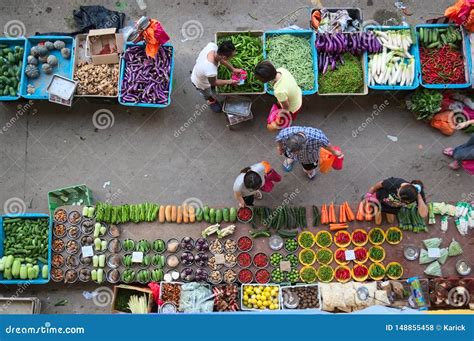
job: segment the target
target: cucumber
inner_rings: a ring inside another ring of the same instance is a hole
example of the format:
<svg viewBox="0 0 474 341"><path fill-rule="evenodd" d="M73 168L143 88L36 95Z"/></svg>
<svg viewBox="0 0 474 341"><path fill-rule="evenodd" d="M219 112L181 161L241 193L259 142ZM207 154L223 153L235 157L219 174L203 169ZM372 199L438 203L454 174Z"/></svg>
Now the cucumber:
<svg viewBox="0 0 474 341"><path fill-rule="evenodd" d="M237 209L235 207L231 207L233 208L230 208L229 214L229 218L230 222L235 222L237 219Z"/></svg>
<svg viewBox="0 0 474 341"><path fill-rule="evenodd" d="M215 224L216 222L216 213L214 208L211 208L209 211L209 219L211 224Z"/></svg>
<svg viewBox="0 0 474 341"><path fill-rule="evenodd" d="M223 211L223 218L224 222L229 222L230 218L229 210L228 208L224 208Z"/></svg>
<svg viewBox="0 0 474 341"><path fill-rule="evenodd" d="M278 233L281 237L288 238L293 238L297 236L298 232L295 228L294 230L281 229L278 232Z"/></svg>
<svg viewBox="0 0 474 341"><path fill-rule="evenodd" d="M196 220L197 222L201 222L203 219L203 209L200 207L199 206L196 210Z"/></svg>
<svg viewBox="0 0 474 341"><path fill-rule="evenodd" d="M205 206L203 209L203 217L206 222L210 222L210 218L209 213L210 210L208 206Z"/></svg>
<svg viewBox="0 0 474 341"><path fill-rule="evenodd" d="M223 214L221 209L218 209L214 212L216 212L216 218L215 216L216 223L221 223L223 219Z"/></svg>

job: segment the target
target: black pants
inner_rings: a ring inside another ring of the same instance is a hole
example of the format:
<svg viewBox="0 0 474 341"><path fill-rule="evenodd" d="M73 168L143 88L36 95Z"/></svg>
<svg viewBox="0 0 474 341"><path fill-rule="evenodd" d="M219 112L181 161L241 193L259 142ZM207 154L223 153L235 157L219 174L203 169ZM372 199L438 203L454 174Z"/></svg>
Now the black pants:
<svg viewBox="0 0 474 341"><path fill-rule="evenodd" d="M247 206L253 206L255 197L254 195L249 195L251 196L247 196L243 197L244 201Z"/></svg>
<svg viewBox="0 0 474 341"><path fill-rule="evenodd" d="M313 162L315 163L307 164L302 164L303 169L307 171L311 171L317 168L318 166L318 162ZM285 157L290 158L291 158L285 150L284 155Z"/></svg>

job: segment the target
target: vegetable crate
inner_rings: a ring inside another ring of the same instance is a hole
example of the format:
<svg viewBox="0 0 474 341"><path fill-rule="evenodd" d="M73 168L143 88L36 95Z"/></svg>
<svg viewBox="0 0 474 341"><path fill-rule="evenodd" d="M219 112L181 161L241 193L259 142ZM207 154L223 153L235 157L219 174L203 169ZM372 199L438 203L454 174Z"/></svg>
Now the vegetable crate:
<svg viewBox="0 0 474 341"><path fill-rule="evenodd" d="M7 47L5 48L13 48L17 46L18 46L24 49L24 55L25 53L26 39L24 38L9 38L3 37L1 38L0 39L0 46L3 45ZM7 95L0 95L0 101L11 101L18 100L20 97L20 90L17 90L17 92L15 96ZM23 68L21 67L20 73L19 89L21 89L21 85L23 82L25 76L24 75ZM0 58L0 66L4 67L3 66L2 58ZM22 65L23 63L24 58L22 56Z"/></svg>
<svg viewBox="0 0 474 341"><path fill-rule="evenodd" d="M90 189L85 185L78 185L55 190L48 192L48 204L50 213L52 216L57 207L61 206L72 205L84 205L88 206L92 205L92 193Z"/></svg>
<svg viewBox="0 0 474 341"><path fill-rule="evenodd" d="M281 287L280 304L280 309L285 310L285 312L292 311L320 311L321 309L321 293L319 289L319 284L317 283L313 283L315 284L303 284L289 285L283 286ZM299 308L292 309L284 307L283 300L283 292L285 288L311 288L316 286L317 290L317 296L318 306L317 308L297 309Z"/></svg>
<svg viewBox="0 0 474 341"><path fill-rule="evenodd" d="M274 36L286 34L307 38L309 40L311 47L313 63L314 82L312 90L303 90L301 95L312 95L316 93L318 89L318 73L317 52L315 44L316 36L314 31L308 30L275 30L271 31L265 31L263 38L263 51L264 59L267 59L267 47L266 49L267 40ZM265 92L271 95L274 95L274 92L271 88L270 90L267 82L264 85Z"/></svg>
<svg viewBox="0 0 474 341"><path fill-rule="evenodd" d="M416 37L418 45L418 52L416 56L419 67L419 82L423 87L431 89L454 89L469 88L472 82L471 77L472 64L470 39L463 27L457 25L447 24L421 24L415 26ZM464 64L464 70L466 82L461 84L428 84L423 82L422 72L421 57L419 52L421 47L420 36L420 28L446 28L450 26L453 26L461 29L462 39L462 44Z"/></svg>
<svg viewBox="0 0 474 341"><path fill-rule="evenodd" d="M75 40L75 52L73 70L73 78L76 71L76 66L81 62L91 62L91 58L87 57L86 44L86 38L89 34L77 34ZM118 91L117 96L113 96L91 95L87 94L83 95L76 94L73 96L77 97L94 98L105 99L116 100L118 96ZM120 69L120 64L122 61L120 58L119 65L119 71Z"/></svg>
<svg viewBox="0 0 474 341"><path fill-rule="evenodd" d="M52 233L52 220L49 215L40 213L22 213L24 214L6 215L0 216L0 259L4 254L4 244L5 234L3 224L4 226L4 219L7 218L16 219L14 218L25 219L39 219L44 218L48 219L49 230L48 233L48 259L47 259L49 267L48 272L48 279L39 278L30 280L28 279L14 279L8 280L4 278L2 273L0 273L0 284L20 285L21 284L44 284L48 283L50 279L51 265L51 255ZM43 264L42 262L38 262L40 270L40 278L41 276L41 271Z"/></svg>
<svg viewBox="0 0 474 341"><path fill-rule="evenodd" d="M147 295L148 305L148 313L151 313L154 304L153 295L152 291L150 289L128 285L122 284L114 286L113 291L113 297L111 307L111 313L126 313L125 311L119 310L118 303L118 297L121 295L127 296L127 303L130 296L135 295L139 296L143 295Z"/></svg>
<svg viewBox="0 0 474 341"><path fill-rule="evenodd" d="M269 287L269 286L278 288L278 297L279 305L277 310L282 308L281 307L282 295L281 286L278 284L268 283L268 284L246 283L247 284L242 284L240 290L240 302L241 310L244 311L254 311L266 313L271 312L271 310L261 310L259 309L246 307L243 302L244 292L244 288L248 286L261 287Z"/></svg>
<svg viewBox="0 0 474 341"><path fill-rule="evenodd" d="M170 79L169 84L169 90L167 103L163 104L145 103L138 103L124 102L121 98L121 89L124 78L125 69L126 65L126 61L122 57L120 63L119 85L118 96L118 100L119 104L126 106L144 107L155 108L164 108L169 106L171 102L172 85L173 81L174 63L174 46L170 43L166 43L161 46L166 46L171 47L172 52L171 55L171 62L169 78ZM143 46L144 49L146 44L142 43L136 43L126 42L124 49L124 55L128 48L134 46Z"/></svg>
<svg viewBox="0 0 474 341"><path fill-rule="evenodd" d="M41 42L61 40L65 43L65 47L70 49L71 53L70 58L66 59L62 57L60 51L55 49L50 51L50 55L53 55L57 57L59 62L57 66L53 68L53 73L48 75L41 70L38 78L29 80L26 75L22 76L22 79L20 91L21 96L28 99L48 100L48 95L47 88L54 74L70 79L73 77L74 55L74 38L67 36L33 36L26 39L25 51L23 61L22 73L24 75L27 64L27 59L30 53L32 47ZM27 92L28 83L35 87L35 91L32 95Z"/></svg>
<svg viewBox="0 0 474 341"><path fill-rule="evenodd" d="M368 85L369 89L380 90L413 90L419 87L419 74L420 70L419 63L419 55L418 57L419 50L418 43L416 39L412 39L413 43L410 48L410 54L415 57L415 76L412 84L410 85L398 86L400 85ZM371 31L375 30L384 31L392 31L412 29L408 26L373 26L371 25L364 27L364 31ZM365 82L370 83L368 82L369 72L369 56L367 52L364 59L365 59L364 65L366 78Z"/></svg>
<svg viewBox="0 0 474 341"><path fill-rule="evenodd" d="M221 31L215 33L215 43L217 44L219 38L224 37L226 37L239 34L248 34L251 36L256 37L260 37L262 40L262 47L264 43L263 39L264 33L263 31ZM217 93L221 95L256 95L265 94L265 88L263 88L263 91L259 92L232 92L228 93L219 91L219 87L217 87ZM252 70L247 70L246 69L247 73L252 72L254 71ZM232 63L232 59L230 62ZM262 56L263 58L263 53Z"/></svg>
<svg viewBox="0 0 474 341"><path fill-rule="evenodd" d="M358 20L361 28L360 31L362 31L363 15L362 11L360 8L354 7L350 8L344 7L324 7L324 9L328 10L329 12L334 13L338 11L339 10L347 10L349 16L355 20ZM321 10L322 8L315 8L311 10L310 16L310 20L309 25L313 30L318 31L312 26L311 22L311 18L314 12L318 10Z"/></svg>

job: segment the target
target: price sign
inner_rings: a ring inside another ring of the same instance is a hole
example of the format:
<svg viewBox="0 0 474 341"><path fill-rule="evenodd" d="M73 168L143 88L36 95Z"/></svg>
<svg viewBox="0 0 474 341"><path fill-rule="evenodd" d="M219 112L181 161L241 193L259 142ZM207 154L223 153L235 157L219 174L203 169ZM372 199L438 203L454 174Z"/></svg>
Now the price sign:
<svg viewBox="0 0 474 341"><path fill-rule="evenodd" d="M143 260L143 252L132 252L132 262L137 263L141 263Z"/></svg>
<svg viewBox="0 0 474 341"><path fill-rule="evenodd" d="M90 246L83 246L81 249L83 258L84 257L92 257L94 254L92 245L88 245Z"/></svg>

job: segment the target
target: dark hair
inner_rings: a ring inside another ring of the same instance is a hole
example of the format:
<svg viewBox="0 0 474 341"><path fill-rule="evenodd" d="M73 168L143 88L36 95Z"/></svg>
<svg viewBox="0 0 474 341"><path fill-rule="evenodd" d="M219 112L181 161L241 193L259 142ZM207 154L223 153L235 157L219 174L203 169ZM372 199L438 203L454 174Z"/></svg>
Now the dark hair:
<svg viewBox="0 0 474 341"><path fill-rule="evenodd" d="M243 169L242 168L241 173L245 173L244 178L244 184L247 189L256 190L260 189L262 185L262 179L260 175L256 172L252 171L250 167L247 167Z"/></svg>
<svg viewBox="0 0 474 341"><path fill-rule="evenodd" d="M220 43L217 50L217 54L227 57L232 57L233 53L236 49L233 43L229 40L228 40Z"/></svg>
<svg viewBox="0 0 474 341"><path fill-rule="evenodd" d="M257 77L264 82L268 82L273 80L276 78L277 72L277 71L273 65L270 61L261 61L256 65L255 70L254 72Z"/></svg>
<svg viewBox="0 0 474 341"><path fill-rule="evenodd" d="M423 189L424 187L423 183L419 180L412 180L409 185L406 185L400 188L399 194L400 198L403 202L410 203L415 202L417 199L418 194L418 190L415 185L419 185L421 188L420 194L421 194L424 200L425 200L424 193Z"/></svg>

